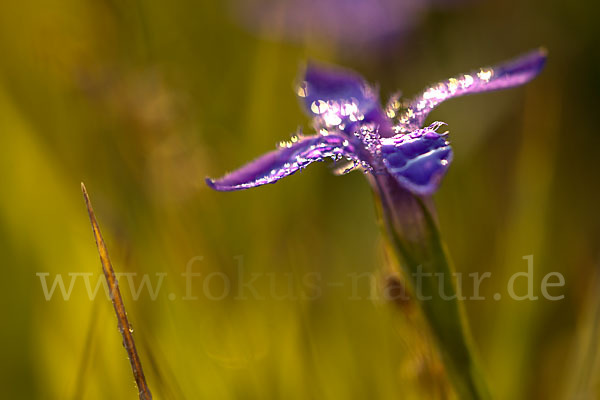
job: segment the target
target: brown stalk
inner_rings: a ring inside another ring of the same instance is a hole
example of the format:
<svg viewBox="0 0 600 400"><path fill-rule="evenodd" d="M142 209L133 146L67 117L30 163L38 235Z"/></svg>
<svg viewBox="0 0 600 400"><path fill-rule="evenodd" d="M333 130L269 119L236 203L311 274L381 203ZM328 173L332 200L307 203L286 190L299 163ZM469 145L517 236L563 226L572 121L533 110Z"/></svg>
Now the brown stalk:
<svg viewBox="0 0 600 400"><path fill-rule="evenodd" d="M81 182L81 187L88 211L104 274L108 284L110 295L117 317L119 330L123 338L123 344L128 354L134 376L139 392L139 398L142 400L151 400L152 396L146 381L143 371L141 362L137 353L133 336L133 331L129 323L116 276L109 258L108 252L99 228L85 185Z"/></svg>

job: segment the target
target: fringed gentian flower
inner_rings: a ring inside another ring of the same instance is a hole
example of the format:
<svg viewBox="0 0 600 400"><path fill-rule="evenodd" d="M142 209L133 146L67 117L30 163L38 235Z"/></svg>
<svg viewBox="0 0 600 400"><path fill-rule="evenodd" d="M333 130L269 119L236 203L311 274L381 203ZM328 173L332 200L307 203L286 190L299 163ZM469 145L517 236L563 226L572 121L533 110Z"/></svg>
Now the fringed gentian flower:
<svg viewBox="0 0 600 400"><path fill-rule="evenodd" d="M220 191L240 190L275 182L302 169L316 161L345 159L351 163L343 172L348 172L358 167L375 175L390 175L405 189L417 195L428 196L436 191L452 160L452 151L447 138L447 133L438 133L439 128L444 124L439 122L423 127L426 118L430 111L447 99L463 95L518 86L531 80L542 68L545 58L541 51L535 51L513 61L493 68L483 68L468 74L463 74L431 86L411 101L403 101L393 96L384 110L380 106L377 92L357 75L343 70L309 65L303 81L298 88L298 94L309 112L314 118L314 126L319 135L309 136L293 136L290 141L281 142L278 149L217 180L208 179L207 183L213 188Z"/></svg>
<svg viewBox="0 0 600 400"><path fill-rule="evenodd" d="M488 394L471 351L466 328L463 323L454 285L451 279L452 274L436 224L431 200L452 160L452 152L446 132L438 132L444 124L437 122L424 126L428 113L445 100L463 95L514 87L530 81L541 71L546 59L544 50L537 50L506 63L490 68L482 68L433 85L411 100L402 100L393 96L384 109L380 106L377 92L356 74L342 70L309 65L297 92L312 117L317 135L292 137L291 141L282 142L277 149L219 179L207 179L207 183L215 190L230 191L250 188L274 182L301 170L312 163L330 158L348 162L339 170L343 173L356 169L363 169L377 197L384 230L420 302L423 311L455 389L460 399L476 399L487 398Z"/></svg>

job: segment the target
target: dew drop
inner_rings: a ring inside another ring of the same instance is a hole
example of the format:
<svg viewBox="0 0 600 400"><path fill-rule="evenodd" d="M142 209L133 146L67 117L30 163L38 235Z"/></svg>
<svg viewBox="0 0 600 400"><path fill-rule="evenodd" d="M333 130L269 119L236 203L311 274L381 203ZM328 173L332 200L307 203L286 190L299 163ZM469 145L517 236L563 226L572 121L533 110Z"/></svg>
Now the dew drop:
<svg viewBox="0 0 600 400"><path fill-rule="evenodd" d="M450 78L447 85L449 90L451 94L453 94L457 91L458 87L458 80L454 78Z"/></svg>
<svg viewBox="0 0 600 400"><path fill-rule="evenodd" d="M335 113L331 112L327 112L324 116L325 123L329 126L335 126L339 125L342 121L339 115Z"/></svg>
<svg viewBox="0 0 600 400"><path fill-rule="evenodd" d="M468 75L464 75L463 86L464 88L468 88L469 87L473 84L474 80L472 76L467 74Z"/></svg>
<svg viewBox="0 0 600 400"><path fill-rule="evenodd" d="M338 113L340 110L340 106L338 102L334 100L329 100L327 103L327 105L329 112L334 113Z"/></svg>
<svg viewBox="0 0 600 400"><path fill-rule="evenodd" d="M477 74L479 78L480 79L486 82L487 82L491 79L493 72L493 70L489 69L481 69L479 73Z"/></svg>
<svg viewBox="0 0 600 400"><path fill-rule="evenodd" d="M311 111L315 114L319 115L322 114L327 111L328 107L327 103L322 100L317 100L312 102L311 107Z"/></svg>
<svg viewBox="0 0 600 400"><path fill-rule="evenodd" d="M306 81L302 81L298 86L297 91L297 95L304 98L304 97L308 96L308 85Z"/></svg>

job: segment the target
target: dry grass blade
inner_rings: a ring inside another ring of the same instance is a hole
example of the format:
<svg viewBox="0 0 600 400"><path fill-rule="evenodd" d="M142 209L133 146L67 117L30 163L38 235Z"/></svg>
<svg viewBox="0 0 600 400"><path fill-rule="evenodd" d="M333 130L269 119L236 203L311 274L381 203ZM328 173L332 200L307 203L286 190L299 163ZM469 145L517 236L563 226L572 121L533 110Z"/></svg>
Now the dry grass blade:
<svg viewBox="0 0 600 400"><path fill-rule="evenodd" d="M130 326L127 316L125 308L114 271L92 207L90 201L85 185L81 182L81 188L84 196L90 219L102 266L105 277L107 281L112 302L117 316L119 329L122 335L124 347L126 348L134 376L139 392L139 398L145 400L150 400L152 397L144 375L140 359L137 353L133 336L133 331Z"/></svg>

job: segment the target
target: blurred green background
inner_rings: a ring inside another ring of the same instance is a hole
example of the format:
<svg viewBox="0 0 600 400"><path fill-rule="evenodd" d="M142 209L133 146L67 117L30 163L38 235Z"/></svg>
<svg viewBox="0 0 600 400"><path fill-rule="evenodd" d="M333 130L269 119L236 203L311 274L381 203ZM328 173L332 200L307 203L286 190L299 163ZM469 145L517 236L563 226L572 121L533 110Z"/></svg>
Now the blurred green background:
<svg viewBox="0 0 600 400"><path fill-rule="evenodd" d="M598 277L600 233L597 112L600 27L588 1L436 1L421 5L396 32L383 40L319 32L317 23L288 32L284 17L250 22L240 16L257 4L211 1L24 0L0 3L0 253L3 257L0 379L4 398L136 398L135 388L110 301L101 295L91 302L80 275L67 302L57 293L47 302L38 273L49 273L48 283L61 273L68 287L70 273L90 273L93 286L102 275L79 184L87 184L116 271L149 275L153 285L166 272L155 301L144 291L137 301L123 290L149 384L156 398L241 399L334 399L437 398L435 376L427 367L433 357L419 325L393 307L369 299L372 287L367 278L350 285L350 274L379 273L386 263L369 186L359 172L337 178L322 164L272 186L229 194L213 192L203 184L205 176L218 176L270 149L301 127L310 133L310 124L293 93L298 71L308 58L352 67L381 88L382 100L400 88L409 97L430 83L543 46L550 52L547 67L537 79L523 88L457 99L444 104L429 119L448 122L456 161L435 198L442 232L458 272L490 271L494 277L481 286L485 301L465 301L465 308L492 392L499 399L598 399L600 295ZM567 285L552 292L566 295L562 301L493 301L511 275L528 267L522 256L534 254L536 295L543 275L554 270L563 274ZM185 299L187 285L182 275L191 259L198 277L193 280L194 299ZM255 273L257 296L244 286Z"/></svg>

